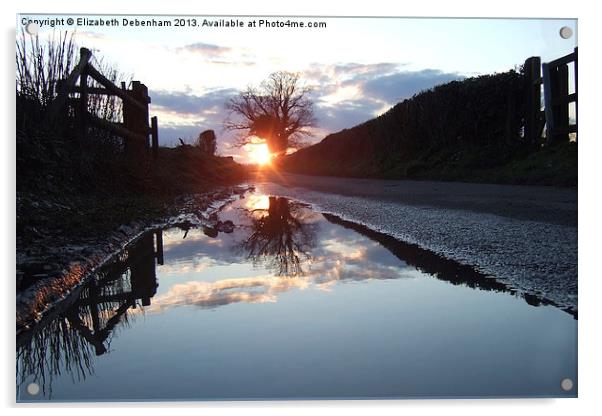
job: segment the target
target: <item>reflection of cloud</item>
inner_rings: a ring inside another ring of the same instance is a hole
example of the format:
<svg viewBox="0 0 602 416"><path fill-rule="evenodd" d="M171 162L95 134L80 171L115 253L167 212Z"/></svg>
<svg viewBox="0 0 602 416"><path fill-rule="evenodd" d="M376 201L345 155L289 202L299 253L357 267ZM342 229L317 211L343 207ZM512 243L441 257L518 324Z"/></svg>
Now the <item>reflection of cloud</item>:
<svg viewBox="0 0 602 416"><path fill-rule="evenodd" d="M355 281L395 279L413 276L407 269L401 269L397 266L370 263L370 268L366 267L366 255L369 251L356 248L345 248L340 252L331 251L330 255L313 259L310 270L305 276L292 278L284 277L270 276L224 279L213 282L201 281L190 281L186 283L173 285L166 293L153 298L152 305L145 308L145 312L161 312L168 308L180 306L194 306L202 308L213 308L239 302L252 303L276 302L278 293L289 291L293 289L305 289L313 285L320 290L328 291L340 281ZM193 266L188 267L182 264L177 264L169 267L169 273L189 273Z"/></svg>
<svg viewBox="0 0 602 416"><path fill-rule="evenodd" d="M164 239L164 257L167 263L178 263L182 266L187 263L201 262L206 262L212 265L238 263L244 259L234 258L231 253L231 249L236 243L235 234L220 234L220 238L210 238L204 235L201 229L191 229L186 238L187 239L177 239L167 242Z"/></svg>
<svg viewBox="0 0 602 416"><path fill-rule="evenodd" d="M275 302L277 293L289 290L294 287L303 288L307 286L307 282L302 279L291 279L267 276L227 279L214 282L196 281L173 285L167 293L155 297L151 306L145 308L145 312L161 312L166 309L177 306L185 306L190 305L202 308L212 308L238 302L257 303Z"/></svg>
<svg viewBox="0 0 602 416"><path fill-rule="evenodd" d="M210 259L202 259L194 258L189 261L183 262L176 262L168 264L161 266L161 271L162 275L172 275L187 274L192 272L199 273L203 271L214 264Z"/></svg>
<svg viewBox="0 0 602 416"><path fill-rule="evenodd" d="M304 224L318 223L316 239L318 244L312 247L305 262L303 275L295 277L282 277L270 275L251 277L230 278L208 281L207 277L215 278L210 267L220 266L219 273L243 273L249 276L253 269L247 258L247 253L234 250L237 238L244 238L250 230L242 227L234 234L221 234L215 239L204 236L200 230L191 230L186 240L182 240L179 232L165 232L164 247L167 264L159 269L161 274L184 275L197 272L201 280L172 285L165 294L155 297L147 311L158 312L171 307L189 305L205 308L210 308L240 302L253 303L276 302L279 293L312 287L318 290L331 291L338 283L407 278L415 277L415 269L407 266L378 243L353 231L325 221L323 216L302 206L296 213L296 218ZM241 224L246 217L236 217L239 207L251 208L265 204L264 195L252 194L232 204L227 213L234 216L235 223ZM262 264L260 273L266 273L266 266Z"/></svg>
<svg viewBox="0 0 602 416"><path fill-rule="evenodd" d="M321 244L314 254L310 275L311 280L322 288L331 286L338 281L355 281L395 279L410 277L409 269L403 267L396 258L393 262L387 257L379 259L379 255L382 250L378 243L373 242L362 237L353 240L353 235L350 233L343 238L339 235L332 239L326 240Z"/></svg>

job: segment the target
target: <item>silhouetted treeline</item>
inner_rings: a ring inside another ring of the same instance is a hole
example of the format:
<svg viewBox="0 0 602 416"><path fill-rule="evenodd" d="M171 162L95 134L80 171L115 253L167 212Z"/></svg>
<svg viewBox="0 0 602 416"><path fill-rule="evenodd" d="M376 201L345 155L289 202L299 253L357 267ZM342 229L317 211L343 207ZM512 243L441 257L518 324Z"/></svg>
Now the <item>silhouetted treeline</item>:
<svg viewBox="0 0 602 416"><path fill-rule="evenodd" d="M301 173L367 177L420 177L422 173L443 172L452 168L463 169L486 168L507 162L518 154L523 155L536 150L533 146L527 144L521 133L524 108L524 76L519 72L512 70L508 72L471 78L460 81L453 81L420 93L399 103L382 115L359 125L330 135L317 144L294 153L280 162L285 170Z"/></svg>

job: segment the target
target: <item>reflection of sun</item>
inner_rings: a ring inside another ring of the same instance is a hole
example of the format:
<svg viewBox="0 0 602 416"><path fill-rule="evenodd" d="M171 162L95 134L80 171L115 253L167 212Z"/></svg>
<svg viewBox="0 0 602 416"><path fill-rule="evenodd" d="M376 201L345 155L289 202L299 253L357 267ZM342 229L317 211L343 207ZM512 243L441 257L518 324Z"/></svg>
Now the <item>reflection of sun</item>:
<svg viewBox="0 0 602 416"><path fill-rule="evenodd" d="M263 143L256 144L248 144L247 146L248 156L251 162L260 165L265 165L270 163L272 155L270 153L267 144Z"/></svg>
<svg viewBox="0 0 602 416"><path fill-rule="evenodd" d="M253 194L248 197L247 202L245 205L248 209L253 210L267 210L269 207L269 199L268 195L259 195Z"/></svg>

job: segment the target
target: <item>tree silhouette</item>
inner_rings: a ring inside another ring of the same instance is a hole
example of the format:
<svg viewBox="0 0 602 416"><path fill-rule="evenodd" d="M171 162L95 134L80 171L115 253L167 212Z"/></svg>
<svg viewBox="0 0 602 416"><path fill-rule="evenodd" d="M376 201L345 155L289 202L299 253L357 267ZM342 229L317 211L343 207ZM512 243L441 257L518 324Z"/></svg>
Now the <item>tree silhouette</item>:
<svg viewBox="0 0 602 416"><path fill-rule="evenodd" d="M253 142L253 136L258 137L267 143L270 153L277 155L284 154L288 148L299 148L304 146L303 136L312 136L310 129L316 125L313 108L313 102L308 98L309 88L301 86L299 73L281 71L273 73L257 87L249 87L227 103L226 107L230 112L224 124L226 130L240 132L235 146L240 147Z"/></svg>
<svg viewBox="0 0 602 416"><path fill-rule="evenodd" d="M299 214L297 216L298 204L291 203L284 197L270 197L268 210L254 210L253 214L262 211L259 217L253 217L250 236L242 243L241 247L255 263L263 262L276 271L276 275L293 277L303 275L302 260L310 258L309 252L315 246L315 231L312 224L303 223Z"/></svg>
<svg viewBox="0 0 602 416"><path fill-rule="evenodd" d="M217 142L215 132L212 130L206 130L200 133L196 141L196 145L204 154L213 156L216 152L217 148Z"/></svg>

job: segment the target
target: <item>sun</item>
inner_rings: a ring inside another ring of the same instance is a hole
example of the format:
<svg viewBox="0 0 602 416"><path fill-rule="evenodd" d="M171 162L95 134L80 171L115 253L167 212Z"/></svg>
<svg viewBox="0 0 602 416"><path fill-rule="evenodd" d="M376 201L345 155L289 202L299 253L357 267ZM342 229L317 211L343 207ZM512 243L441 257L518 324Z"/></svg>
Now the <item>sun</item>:
<svg viewBox="0 0 602 416"><path fill-rule="evenodd" d="M266 165L270 163L272 156L268 148L267 144L263 143L257 144L247 144L248 155L250 162L255 164L262 165Z"/></svg>

